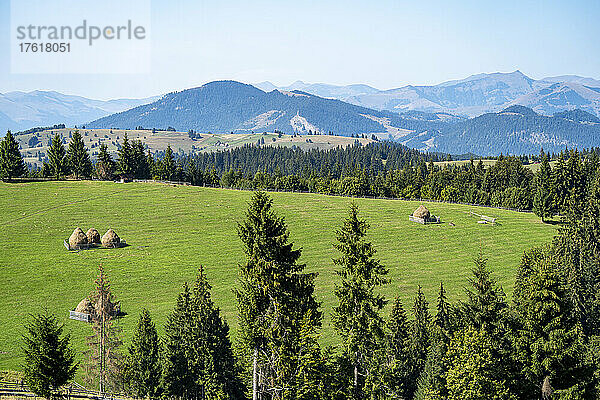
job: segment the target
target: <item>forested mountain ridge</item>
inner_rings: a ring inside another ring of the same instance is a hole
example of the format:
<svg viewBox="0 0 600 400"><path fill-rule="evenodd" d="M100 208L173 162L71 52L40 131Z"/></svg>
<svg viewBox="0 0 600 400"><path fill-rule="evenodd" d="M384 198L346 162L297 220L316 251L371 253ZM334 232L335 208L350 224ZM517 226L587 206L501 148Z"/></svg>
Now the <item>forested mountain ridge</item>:
<svg viewBox="0 0 600 400"><path fill-rule="evenodd" d="M327 99L299 91L290 92L275 90L267 93L253 86L233 81L215 81L199 87L170 93L153 103L141 106L91 122L87 127L132 129L139 126L150 127L164 127L171 126L183 131L192 130L200 132L227 133L259 132L276 130L286 133L333 133L346 136L354 134L375 133L387 136L388 132L393 136L401 135L398 129L420 130L432 127L439 128L442 121L437 117L433 117L434 121L428 121L407 117L393 113L377 111L332 99Z"/></svg>
<svg viewBox="0 0 600 400"><path fill-rule="evenodd" d="M302 134L375 135L382 139L392 140L417 149L455 154L472 153L483 156L505 154L529 154L539 152L540 148L557 152L567 147L584 148L596 146L600 135L600 128L595 116L580 110L569 111L552 116L543 116L524 106L514 105L496 113L488 113L472 119L466 119L443 113L430 113L418 111L399 113L372 110L333 99L327 99L299 91L287 92L276 90L267 93L253 86L233 81L221 81L210 83L197 88L167 94L156 102L138 107L94 121L87 127L133 129L140 126L148 128L166 128L170 126L181 131L224 133L271 132L276 131Z"/></svg>

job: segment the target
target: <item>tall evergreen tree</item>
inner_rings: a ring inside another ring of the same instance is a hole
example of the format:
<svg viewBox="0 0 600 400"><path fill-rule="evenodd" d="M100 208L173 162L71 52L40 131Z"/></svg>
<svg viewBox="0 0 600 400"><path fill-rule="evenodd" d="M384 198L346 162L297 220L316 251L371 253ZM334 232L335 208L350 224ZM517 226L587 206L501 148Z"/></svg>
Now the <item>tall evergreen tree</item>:
<svg viewBox="0 0 600 400"><path fill-rule="evenodd" d="M127 133L125 132L123 140L121 146L118 150L117 172L127 178L133 178L135 171L135 167L134 162L132 145L128 139Z"/></svg>
<svg viewBox="0 0 600 400"><path fill-rule="evenodd" d="M129 387L129 392L138 398L145 398L154 399L158 398L161 372L159 338L154 324L147 309L144 308L140 314L137 326L132 339L132 342L128 349L128 354L126 362L126 375Z"/></svg>
<svg viewBox="0 0 600 400"><path fill-rule="evenodd" d="M335 247L342 255L333 262L339 269L335 272L341 279L341 283L336 285L335 291L339 304L334 308L333 323L336 330L341 336L343 341L342 348L350 359L353 367L353 398L358 399L365 397L364 383L371 372L373 355L383 344L385 323L381 314L386 302L385 298L376 292L376 288L388 283L387 275L389 271L374 258L376 252L371 242L366 241L365 237L369 226L365 220L359 218L357 204L351 203L349 215L343 224L342 228L337 230Z"/></svg>
<svg viewBox="0 0 600 400"><path fill-rule="evenodd" d="M410 357L411 373L409 383L407 398L412 398L416 392L419 378L423 372L432 341L431 329L432 327L432 318L429 310L429 306L421 287L419 285L412 310L414 319L411 323L410 330Z"/></svg>
<svg viewBox="0 0 600 400"><path fill-rule="evenodd" d="M535 182L535 189L533 205L533 210L542 220L543 223L546 218L552 217L554 213L554 208L553 210L554 203L553 194L552 172L549 160L548 155L543 153L542 150L540 168L535 177L534 184Z"/></svg>
<svg viewBox="0 0 600 400"><path fill-rule="evenodd" d="M438 296L437 307L437 312L434 320L435 324L441 331L444 336L448 337L451 332L452 328L451 315L450 305L448 302L445 289L442 282L440 282L440 290Z"/></svg>
<svg viewBox="0 0 600 400"><path fill-rule="evenodd" d="M96 175L101 179L108 180L112 179L115 171L115 163L109 153L106 144L102 143L99 148L98 158L96 164Z"/></svg>
<svg viewBox="0 0 600 400"><path fill-rule="evenodd" d="M23 176L26 172L26 167L20 152L18 144L10 130L8 130L6 135L0 144L0 178L10 180L13 178Z"/></svg>
<svg viewBox="0 0 600 400"><path fill-rule="evenodd" d="M97 385L101 393L109 391L121 391L123 387L123 359L120 352L121 341L121 330L115 323L115 318L120 308L112 292L110 282L101 264L98 276L95 282L96 287L90 296L90 301L93 306L92 319L92 326L93 334L87 337L88 350L87 351L88 359L84 367L85 374L84 379L88 384Z"/></svg>
<svg viewBox="0 0 600 400"><path fill-rule="evenodd" d="M551 253L539 252L529 259L530 264L528 268L531 274L522 278L517 311L522 324L517 343L518 353L523 365L523 375L525 379L519 384L528 390L530 398L539 397L551 387L556 390L555 395L560 398L579 399L589 398L587 392L592 371L585 362L585 350L581 328L574 317L565 282L565 278ZM562 392L565 397L560 397Z"/></svg>
<svg viewBox="0 0 600 400"><path fill-rule="evenodd" d="M516 394L511 393L504 380L496 375L496 361L492 352L493 344L485 330L477 330L473 327L467 327L457 332L452 339L449 346L445 361L448 366L448 370L445 376L448 393L446 400L517 400Z"/></svg>
<svg viewBox="0 0 600 400"><path fill-rule="evenodd" d="M221 316L220 311L212 301L210 292L211 287L201 266L196 281L191 291L185 283L183 291L178 297L176 307L168 319L165 332L163 363L164 363L162 381L166 394L177 398L206 400L211 399L240 399L244 397L229 339L229 328Z"/></svg>
<svg viewBox="0 0 600 400"><path fill-rule="evenodd" d="M68 170L68 160L66 155L66 151L62 142L62 140L59 134L56 134L53 138L48 152L49 166L51 175L56 179L60 179Z"/></svg>
<svg viewBox="0 0 600 400"><path fill-rule="evenodd" d="M160 163L161 169L161 179L169 180L173 179L176 172L176 165L173 157L173 153L170 145L168 145L163 158Z"/></svg>
<svg viewBox="0 0 600 400"><path fill-rule="evenodd" d="M67 162L71 172L76 179L81 178L89 178L92 173L92 165L89 154L86 148L81 135L78 130L75 130L72 135L67 151Z"/></svg>
<svg viewBox="0 0 600 400"><path fill-rule="evenodd" d="M237 298L240 321L242 347L246 359L251 361L253 399L283 398L296 389L295 373L299 360L299 339L302 323L309 315L314 326L320 326L321 314L318 310L319 305L314 296L314 281L316 274L308 274L303 272L305 265L297 263L302 251L293 248L293 244L288 241L289 232L283 218L276 215L272 207L272 200L265 192L255 192L249 204L245 220L238 225L238 234L243 243L247 261L240 268L240 283L235 292Z"/></svg>
<svg viewBox="0 0 600 400"><path fill-rule="evenodd" d="M58 390L74 378L77 367L75 360L75 353L70 344L70 334L63 335L63 325L58 323L56 316L45 313L32 316L32 320L26 325L26 333L23 337L23 346L24 360L23 369L25 381L32 392L47 399L61 399L62 395Z"/></svg>
<svg viewBox="0 0 600 400"><path fill-rule="evenodd" d="M400 298L396 296L387 325L386 344L386 351L387 355L383 383L388 397L393 398L406 399L409 395L409 391L411 375L410 354L409 323Z"/></svg>

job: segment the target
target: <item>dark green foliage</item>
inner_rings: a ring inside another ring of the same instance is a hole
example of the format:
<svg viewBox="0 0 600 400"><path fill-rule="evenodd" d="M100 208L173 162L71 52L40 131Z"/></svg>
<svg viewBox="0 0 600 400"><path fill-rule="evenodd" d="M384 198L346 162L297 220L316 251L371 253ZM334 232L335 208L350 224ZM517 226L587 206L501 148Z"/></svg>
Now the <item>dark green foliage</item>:
<svg viewBox="0 0 600 400"><path fill-rule="evenodd" d="M249 204L245 220L238 225L238 234L243 243L247 261L240 266L240 285L235 291L238 302L241 344L245 358L252 367L252 391L264 398L279 398L295 392L300 382L295 382L296 373L300 360L300 335L302 328L305 332L311 332L310 326L316 327L320 326L321 314L318 310L319 305L314 297L314 281L316 274L302 273L306 265L297 263L302 251L293 248L293 244L288 241L289 232L283 218L277 216L272 208L272 200L265 192L255 192Z"/></svg>
<svg viewBox="0 0 600 400"><path fill-rule="evenodd" d="M445 360L448 369L445 375L448 394L444 397L438 396L424 397L433 399L464 400L516 400L517 396L512 393L503 379L497 375L497 361L494 356L492 340L484 330L478 330L473 327L467 327L455 333L449 345Z"/></svg>
<svg viewBox="0 0 600 400"><path fill-rule="evenodd" d="M591 371L585 362L585 346L581 328L573 314L573 307L568 295L565 277L551 252L546 250L530 254L527 260L528 265L521 268L529 271L529 275L522 275L521 279L517 310L522 326L518 336L517 351L523 366L521 386L528 391L531 397L540 395L545 379L559 393L571 393L566 398L575 399L586 398L585 393L591 379Z"/></svg>
<svg viewBox="0 0 600 400"><path fill-rule="evenodd" d="M533 207L534 212L544 221L545 219L553 216L554 212L553 205L554 207L554 194L552 184L552 173L549 161L548 156L542 152L542 160L540 168L535 177L535 187L536 187L534 196Z"/></svg>
<svg viewBox="0 0 600 400"><path fill-rule="evenodd" d="M401 302L400 298L396 298L391 311L390 318L387 324L386 343L386 356L380 384L380 388L388 398L394 398L403 399L408 398L411 385L410 379L412 378L411 374L409 328L409 323L404 309Z"/></svg>
<svg viewBox="0 0 600 400"><path fill-rule="evenodd" d="M68 171L68 160L61 136L57 134L53 137L50 148L48 150L49 168L49 172L54 179L59 179L65 175Z"/></svg>
<svg viewBox="0 0 600 400"><path fill-rule="evenodd" d="M407 398L412 398L417 389L418 380L424 370L428 352L432 343L432 318L428 308L429 307L420 285L416 294L412 311L413 317L409 331L410 341L410 376L407 393Z"/></svg>
<svg viewBox="0 0 600 400"><path fill-rule="evenodd" d="M354 398L363 398L365 381L370 379L370 374L375 372L372 357L384 344L384 329L385 325L381 312L386 303L384 297L376 292L376 288L388 283L387 275L388 270L374 258L375 250L371 242L366 241L365 236L369 226L366 221L358 217L358 207L353 202L350 207L348 218L344 222L342 228L337 230L335 247L341 254L339 258L334 259L334 263L338 268L336 272L342 282L336 285L335 293L338 298L339 304L334 308L333 323L336 330L342 338L342 350L349 358L354 370L353 393Z"/></svg>
<svg viewBox="0 0 600 400"><path fill-rule="evenodd" d="M92 165L89 154L86 148L81 135L78 130L75 130L72 135L67 152L67 161L69 169L75 178L87 178L91 177L92 171Z"/></svg>
<svg viewBox="0 0 600 400"><path fill-rule="evenodd" d="M63 335L63 325L58 323L56 316L45 313L32 316L32 320L25 326L26 333L23 337L23 347L24 359L23 370L25 381L32 392L39 396L49 399L59 399L64 397L58 390L74 378L77 367L75 360L75 353L71 347L69 334Z"/></svg>
<svg viewBox="0 0 600 400"><path fill-rule="evenodd" d="M243 390L238 376L229 338L229 327L220 315L220 310L212 302L210 292L211 287L201 266L192 291L185 283L183 291L178 297L174 311L168 318L165 330L162 383L166 395L183 399L243 399Z"/></svg>
<svg viewBox="0 0 600 400"><path fill-rule="evenodd" d="M173 157L173 153L169 145L168 145L163 157L156 165L157 171L155 174L161 179L168 180L172 180L176 172L176 167L175 162Z"/></svg>
<svg viewBox="0 0 600 400"><path fill-rule="evenodd" d="M141 313L128 352L125 369L128 380L128 391L138 398L147 398L154 399L158 397L161 372L159 338L154 324L147 309L144 308Z"/></svg>
<svg viewBox="0 0 600 400"><path fill-rule="evenodd" d="M10 130L9 130L0 144L0 178L9 180L16 177L19 177L25 174L26 168L23 159L19 150L19 146Z"/></svg>
<svg viewBox="0 0 600 400"><path fill-rule="evenodd" d="M106 144L102 143L99 148L98 158L96 164L96 175L101 179L108 180L112 179L115 171L116 165L112 158L108 152Z"/></svg>
<svg viewBox="0 0 600 400"><path fill-rule="evenodd" d="M132 145L128 139L126 131L123 140L118 150L117 173L121 175L126 178L132 178L135 172L135 168L133 150Z"/></svg>

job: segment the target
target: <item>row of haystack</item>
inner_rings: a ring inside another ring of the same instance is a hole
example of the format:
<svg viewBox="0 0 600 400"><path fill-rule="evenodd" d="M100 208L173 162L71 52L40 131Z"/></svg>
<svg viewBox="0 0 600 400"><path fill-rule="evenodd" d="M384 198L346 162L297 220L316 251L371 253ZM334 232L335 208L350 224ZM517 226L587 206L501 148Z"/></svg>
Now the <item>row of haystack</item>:
<svg viewBox="0 0 600 400"><path fill-rule="evenodd" d="M119 236L115 233L113 229L109 229L101 238L99 232L94 228L90 228L85 234L81 228L77 227L73 232L69 239L69 245L70 249L78 249L85 248L96 245L102 245L103 247L114 248L119 247L121 243Z"/></svg>

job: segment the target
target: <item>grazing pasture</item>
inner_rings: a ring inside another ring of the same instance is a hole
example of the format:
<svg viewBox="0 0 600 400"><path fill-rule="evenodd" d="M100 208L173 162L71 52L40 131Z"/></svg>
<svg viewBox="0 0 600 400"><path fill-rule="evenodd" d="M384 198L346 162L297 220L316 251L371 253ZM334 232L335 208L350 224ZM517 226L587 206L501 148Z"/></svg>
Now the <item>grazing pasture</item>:
<svg viewBox="0 0 600 400"><path fill-rule="evenodd" d="M99 263L103 265L111 280L113 290L127 315L120 320L126 346L142 307L149 308L160 332L184 281L192 281L199 265L203 264L213 288L213 297L229 322L234 338L237 327L236 306L232 290L237 281L237 265L245 260L241 244L236 233L236 223L242 219L251 192L231 190L145 183L120 184L110 182L65 181L10 184L0 182L0 369L18 369L21 361L19 348L23 325L29 314L47 309L63 319L77 349L82 351L90 328L86 323L68 319L68 313L92 290ZM399 295L410 310L417 285L422 285L430 305L434 307L440 281L444 281L450 300L462 299L474 258L481 247L488 258L490 267L507 292L511 293L516 267L524 250L549 241L555 232L555 227L544 224L533 214L441 203L424 203L431 213L441 217L442 224L423 225L410 222L408 216L419 206L419 202L371 199L356 199L362 214L370 224L369 236L378 251L377 257L390 269L391 284L382 290L389 299ZM273 193L275 210L287 220L291 241L303 249L301 261L307 264L307 271L319 273L316 283L316 293L324 309L323 342L332 345L337 341L330 323L331 312L336 300L333 293L336 278L331 260L338 255L333 249L334 233L346 215L351 199L314 194ZM129 246L116 249L97 248L76 252L68 252L62 244L78 225L85 231L93 227L103 234L111 227ZM496 224L477 224L478 218L470 215L470 210L498 219Z"/></svg>

